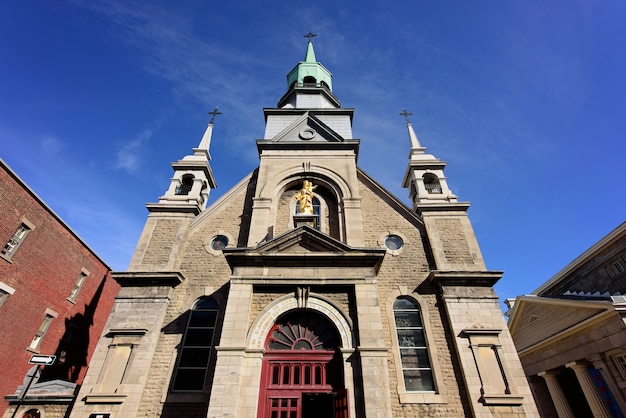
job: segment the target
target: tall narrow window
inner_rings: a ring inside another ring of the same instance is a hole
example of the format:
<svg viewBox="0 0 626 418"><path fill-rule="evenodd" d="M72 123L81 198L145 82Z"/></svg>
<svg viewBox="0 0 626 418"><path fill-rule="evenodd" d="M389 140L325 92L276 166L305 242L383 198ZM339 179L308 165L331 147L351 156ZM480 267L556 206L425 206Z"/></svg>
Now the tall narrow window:
<svg viewBox="0 0 626 418"><path fill-rule="evenodd" d="M69 301L74 302L76 301L78 294L84 283L88 275L88 272L82 270L72 289L68 298Z"/></svg>
<svg viewBox="0 0 626 418"><path fill-rule="evenodd" d="M35 350L38 348L42 341L51 324L54 317L51 313L47 313L44 319L36 333L29 347L31 349Z"/></svg>
<svg viewBox="0 0 626 418"><path fill-rule="evenodd" d="M321 204L320 206L320 201L317 197L313 197L312 200L313 211L313 215L317 218L316 221L316 229L320 230L320 210ZM300 205L296 203L295 208L295 213L296 215L300 214Z"/></svg>
<svg viewBox="0 0 626 418"><path fill-rule="evenodd" d="M23 222L17 230L6 244L0 253L7 258L11 258L17 250L23 241L26 236L30 231L30 228L25 224Z"/></svg>
<svg viewBox="0 0 626 418"><path fill-rule="evenodd" d="M210 356L212 349L219 307L215 299L206 297L198 300L191 311L189 317L187 328L184 336L173 386L173 391L202 391L204 384L209 363Z"/></svg>
<svg viewBox="0 0 626 418"><path fill-rule="evenodd" d="M405 387L406 392L432 392L435 390L429 353L419 307L414 301L404 298L397 298L393 305L393 309Z"/></svg>

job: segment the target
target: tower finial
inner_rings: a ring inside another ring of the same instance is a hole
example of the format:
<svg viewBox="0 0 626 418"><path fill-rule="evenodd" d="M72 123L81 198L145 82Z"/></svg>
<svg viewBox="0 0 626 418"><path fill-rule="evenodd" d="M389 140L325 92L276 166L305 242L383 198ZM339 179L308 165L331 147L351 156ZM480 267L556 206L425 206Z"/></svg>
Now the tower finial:
<svg viewBox="0 0 626 418"><path fill-rule="evenodd" d="M408 116L412 116L412 113L407 111L405 107L399 115L404 116L406 121L406 123L408 130L412 153L419 152L423 153L424 148L422 148L416 135Z"/></svg>
<svg viewBox="0 0 626 418"><path fill-rule="evenodd" d="M409 124L411 123L409 119L409 116L412 116L412 113L408 112L405 107L400 114L399 112L399 115L404 116L406 120L406 123Z"/></svg>
<svg viewBox="0 0 626 418"><path fill-rule="evenodd" d="M308 42L311 42L313 38L317 36L317 34L315 34L310 31L308 31L310 32L302 37L308 38Z"/></svg>
<svg viewBox="0 0 626 418"><path fill-rule="evenodd" d="M223 113L218 111L218 106L216 106L212 112L208 112L208 114L212 115L211 120L210 118L209 124L213 124L216 116L221 114Z"/></svg>

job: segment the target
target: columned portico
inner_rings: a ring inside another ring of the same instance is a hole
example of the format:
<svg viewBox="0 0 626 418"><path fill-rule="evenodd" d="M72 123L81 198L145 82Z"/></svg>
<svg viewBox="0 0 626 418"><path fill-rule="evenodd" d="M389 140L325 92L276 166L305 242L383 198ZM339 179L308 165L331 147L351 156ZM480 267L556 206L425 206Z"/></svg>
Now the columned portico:
<svg viewBox="0 0 626 418"><path fill-rule="evenodd" d="M580 385L591 410L595 418L613 417L606 406L597 389L589 373L587 364L576 362L572 362L564 365L574 371Z"/></svg>
<svg viewBox="0 0 626 418"><path fill-rule="evenodd" d="M558 372L544 371L537 374L542 377L546 383L549 392L555 407L560 418L573 418L574 415L571 409L563 391L557 379Z"/></svg>

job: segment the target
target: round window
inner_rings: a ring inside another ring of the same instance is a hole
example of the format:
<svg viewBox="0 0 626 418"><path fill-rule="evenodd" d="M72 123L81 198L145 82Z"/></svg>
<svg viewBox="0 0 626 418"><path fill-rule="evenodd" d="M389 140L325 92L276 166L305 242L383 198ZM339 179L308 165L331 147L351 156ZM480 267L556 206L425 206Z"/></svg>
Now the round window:
<svg viewBox="0 0 626 418"><path fill-rule="evenodd" d="M211 248L214 250L221 250L227 247L229 241L227 237L223 235L217 235L212 239L211 244Z"/></svg>
<svg viewBox="0 0 626 418"><path fill-rule="evenodd" d="M392 250L392 251L399 250L403 247L403 242L402 238L397 235L388 235L385 239L384 243L387 249Z"/></svg>

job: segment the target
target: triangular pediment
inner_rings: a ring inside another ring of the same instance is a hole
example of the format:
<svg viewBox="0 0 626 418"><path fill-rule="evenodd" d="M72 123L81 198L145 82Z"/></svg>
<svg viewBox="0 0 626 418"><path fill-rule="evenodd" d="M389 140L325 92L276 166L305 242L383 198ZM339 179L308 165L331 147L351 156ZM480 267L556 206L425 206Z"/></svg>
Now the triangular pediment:
<svg viewBox="0 0 626 418"><path fill-rule="evenodd" d="M325 142L336 143L346 141L340 135L325 124L318 118L309 112L305 112L302 116L272 138L271 142Z"/></svg>
<svg viewBox="0 0 626 418"><path fill-rule="evenodd" d="M611 309L611 302L606 302L560 299L532 296L519 297L516 303L515 310L510 319L509 327L518 351L524 350L566 334L576 332L577 328L586 327L597 318Z"/></svg>
<svg viewBox="0 0 626 418"><path fill-rule="evenodd" d="M225 248L223 253L231 267L252 265L259 266L287 266L307 268L312 267L364 267L378 269L386 253L385 248L356 248L350 246L308 226L303 226L291 230L273 239L251 248Z"/></svg>
<svg viewBox="0 0 626 418"><path fill-rule="evenodd" d="M304 226L299 228L291 230L267 242L263 243L256 247L256 251L260 253L297 253L324 252L336 253L351 252L353 248L315 229L308 226Z"/></svg>

